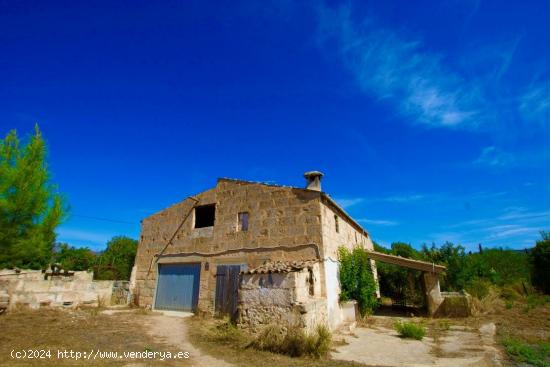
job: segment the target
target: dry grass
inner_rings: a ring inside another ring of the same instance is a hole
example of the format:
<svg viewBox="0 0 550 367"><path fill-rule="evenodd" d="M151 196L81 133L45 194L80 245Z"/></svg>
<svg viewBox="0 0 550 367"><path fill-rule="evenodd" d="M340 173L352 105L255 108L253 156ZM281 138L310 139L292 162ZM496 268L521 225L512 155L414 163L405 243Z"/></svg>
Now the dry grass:
<svg viewBox="0 0 550 367"><path fill-rule="evenodd" d="M550 340L550 297L531 293L530 296L524 297L517 288L509 287L498 293L492 289L484 300L474 300L478 312L476 316L460 320L464 325L474 328L479 328L483 323L493 322L497 327L497 340L508 354L511 360L517 363L522 361L522 353L535 353L529 349L548 348L548 340ZM541 365L550 365L550 360L548 359Z"/></svg>
<svg viewBox="0 0 550 367"><path fill-rule="evenodd" d="M157 342L147 335L140 325L140 315L132 313L124 314L118 314L111 316L100 314L95 309L79 310L61 310L43 309L36 311L24 309L19 309L0 316L0 358L2 366L78 366L84 364L88 366L121 366L133 362L143 362L143 360L106 360L84 360L57 359L57 350L89 351L92 349L106 351L131 352L129 351L141 352L146 350L157 351L174 351L174 348ZM10 354L14 350L51 350L51 359L33 359L17 360L11 359ZM155 360L153 365L164 366L172 366L174 362Z"/></svg>
<svg viewBox="0 0 550 367"><path fill-rule="evenodd" d="M254 339L253 335L248 334L241 330L236 331L232 329L227 333L228 327L223 325L227 324L224 320L210 319L206 319L198 317L187 319L188 326L189 338L193 344L204 352L238 366L248 367L260 365L264 367L285 367L289 366L304 367L326 367L331 366L338 367L365 366L357 363L342 361L338 361L327 358L297 357L296 358L266 351L262 351L246 347ZM220 340L224 341L222 344Z"/></svg>

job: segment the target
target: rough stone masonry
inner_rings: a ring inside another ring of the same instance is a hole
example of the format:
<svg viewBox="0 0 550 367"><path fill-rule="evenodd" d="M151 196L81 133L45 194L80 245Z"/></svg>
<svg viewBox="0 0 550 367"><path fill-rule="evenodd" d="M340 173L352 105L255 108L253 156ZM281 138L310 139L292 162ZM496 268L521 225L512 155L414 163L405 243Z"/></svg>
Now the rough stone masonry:
<svg viewBox="0 0 550 367"><path fill-rule="evenodd" d="M305 174L308 184L306 189L224 178L219 178L215 187L188 198L143 220L140 241L136 258L136 300L140 306L155 308L155 288L157 284L159 264L175 263L182 264L200 264L200 277L198 293L198 312L213 313L215 308L216 265L238 264L244 269L251 269L272 261L291 261L317 259L319 263L318 278L319 298L323 299L328 326L335 329L343 320L338 300L339 292L337 251L340 245L350 249L356 245L372 251L373 244L368 233L325 193L321 191L321 173L313 171ZM197 208L212 205L216 219L209 225L197 228ZM243 230L239 217L246 214L247 228ZM376 267L372 260L373 270L376 278Z"/></svg>

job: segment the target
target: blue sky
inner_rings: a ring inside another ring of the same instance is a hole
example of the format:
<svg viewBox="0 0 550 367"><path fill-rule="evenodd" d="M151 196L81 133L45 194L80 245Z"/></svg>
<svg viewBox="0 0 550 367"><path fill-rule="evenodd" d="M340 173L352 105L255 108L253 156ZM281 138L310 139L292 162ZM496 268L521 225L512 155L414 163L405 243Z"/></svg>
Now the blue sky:
<svg viewBox="0 0 550 367"><path fill-rule="evenodd" d="M14 128L26 136L38 121L49 144L49 160L53 178L71 206L69 219L59 228L59 240L100 250L111 236L121 234L139 237L139 220L169 205L215 185L218 176L303 186L302 172L317 168L325 173L323 189L343 205L382 245L401 240L415 245L452 241L474 250L478 244L516 248L531 246L542 230L550 230L550 35L547 22L550 16L550 3L544 2L450 1L390 2L361 1L335 2L233 2L176 1L40 2L24 1L0 3L0 134Z"/></svg>

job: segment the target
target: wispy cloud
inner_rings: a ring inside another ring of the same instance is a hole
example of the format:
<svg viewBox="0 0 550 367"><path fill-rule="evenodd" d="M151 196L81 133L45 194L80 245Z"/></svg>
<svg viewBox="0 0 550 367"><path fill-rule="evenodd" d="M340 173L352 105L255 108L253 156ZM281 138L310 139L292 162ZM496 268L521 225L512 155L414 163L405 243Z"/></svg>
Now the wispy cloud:
<svg viewBox="0 0 550 367"><path fill-rule="evenodd" d="M361 218L357 220L358 222L372 225L389 226L393 226L398 225L398 222L394 221L386 220L379 220L363 218Z"/></svg>
<svg viewBox="0 0 550 367"><path fill-rule="evenodd" d="M533 222L544 221L548 221L550 226L550 210L542 211L529 211L524 208L512 208L511 210L507 210L505 214L499 216L497 219L502 220L517 220Z"/></svg>
<svg viewBox="0 0 550 367"><path fill-rule="evenodd" d="M364 199L362 198L337 198L333 199L343 208L346 209L353 206L358 204L364 201Z"/></svg>
<svg viewBox="0 0 550 367"><path fill-rule="evenodd" d="M380 100L386 100L396 106L401 113L427 125L439 126L476 125L482 118L481 113L483 102L479 90L462 79L460 75L445 65L440 55L426 50L421 41L401 34L393 30L377 26L375 19L369 18L359 22L353 21L351 9L348 5L333 9L326 6L320 6L320 37L323 44L334 40L344 63L353 74L364 91Z"/></svg>
<svg viewBox="0 0 550 367"><path fill-rule="evenodd" d="M400 203L413 202L421 200L427 197L423 194L408 194L406 195L398 195L385 197L379 200L382 201L394 203Z"/></svg>
<svg viewBox="0 0 550 367"><path fill-rule="evenodd" d="M546 81L533 84L528 88L520 98L520 112L524 118L542 125L550 125L550 81Z"/></svg>
<svg viewBox="0 0 550 367"><path fill-rule="evenodd" d="M490 146L483 149L480 155L474 162L474 164L478 165L498 167L502 167L511 165L514 161L514 157L509 153L507 153L493 146Z"/></svg>
<svg viewBox="0 0 550 367"><path fill-rule="evenodd" d="M448 229L454 229L451 231L434 233L428 236L430 241L440 242L448 240L467 245L473 245L480 243L490 246L501 246L524 247L533 246L536 239L539 238L539 232L549 226L550 220L550 210L533 211L523 207L511 207L503 209L501 214L492 218L487 218L475 219L453 224L446 227Z"/></svg>

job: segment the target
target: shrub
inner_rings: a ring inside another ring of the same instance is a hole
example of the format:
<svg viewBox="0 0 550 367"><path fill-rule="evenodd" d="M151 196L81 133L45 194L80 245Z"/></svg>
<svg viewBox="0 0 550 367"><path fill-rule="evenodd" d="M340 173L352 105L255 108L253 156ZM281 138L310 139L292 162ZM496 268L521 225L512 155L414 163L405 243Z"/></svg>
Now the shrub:
<svg viewBox="0 0 550 367"><path fill-rule="evenodd" d="M408 338L412 339L421 340L426 335L426 331L423 326L412 322L396 322L394 326L399 335L404 338Z"/></svg>
<svg viewBox="0 0 550 367"><path fill-rule="evenodd" d="M284 330L281 325L275 324L270 324L263 328L256 338L251 342L249 346L259 350L263 350L272 352L279 353L280 347L283 341L284 337Z"/></svg>
<svg viewBox="0 0 550 367"><path fill-rule="evenodd" d="M296 327L291 327L287 330L281 343L279 347L279 352L293 357L299 357L307 354L308 348L314 342L311 340L310 342L310 336L305 333L303 329L295 326ZM314 336L311 336L312 340Z"/></svg>
<svg viewBox="0 0 550 367"><path fill-rule="evenodd" d="M371 267L370 261L365 250L360 247L356 247L351 251L344 247L339 247L339 259L340 263L339 276L341 288L340 301L355 300L358 302L359 309L362 316L372 312L377 306L376 289L376 285Z"/></svg>
<svg viewBox="0 0 550 367"><path fill-rule="evenodd" d="M332 339L332 335L329 329L324 325L319 325L316 329L315 334L309 335L308 340L308 345L307 349L309 354L317 358L327 355L329 354Z"/></svg>
<svg viewBox="0 0 550 367"><path fill-rule="evenodd" d="M325 356L329 353L332 338L331 333L327 327L322 325L318 326L313 333L307 333L301 328L295 325L284 328L280 325L272 324L265 327L256 338L248 345L259 350L263 350L288 355L292 357L299 357L304 355L308 355L317 358Z"/></svg>
<svg viewBox="0 0 550 367"><path fill-rule="evenodd" d="M532 266L532 279L535 286L545 293L550 294L550 272L547 270L550 269L550 232L541 232L542 240L537 241L536 245L531 254Z"/></svg>

